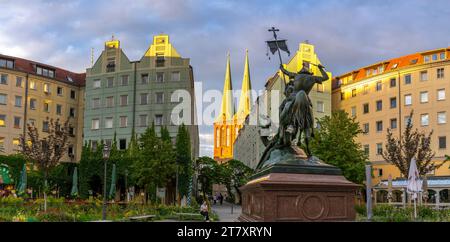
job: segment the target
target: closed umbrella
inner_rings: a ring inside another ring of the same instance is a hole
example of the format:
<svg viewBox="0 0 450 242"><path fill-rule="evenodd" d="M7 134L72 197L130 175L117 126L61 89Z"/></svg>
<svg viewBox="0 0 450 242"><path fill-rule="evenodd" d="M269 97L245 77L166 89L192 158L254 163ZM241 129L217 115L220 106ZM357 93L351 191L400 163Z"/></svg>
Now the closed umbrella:
<svg viewBox="0 0 450 242"><path fill-rule="evenodd" d="M428 200L428 187L427 176L425 175L423 179L422 189L423 191L423 199L425 203L426 204Z"/></svg>
<svg viewBox="0 0 450 242"><path fill-rule="evenodd" d="M75 167L73 174L72 187L71 192L71 196L73 197L77 197L78 195L78 180L77 167Z"/></svg>
<svg viewBox="0 0 450 242"><path fill-rule="evenodd" d="M415 218L417 217L416 204L417 194L421 192L422 190L422 183L420 179L419 173L417 169L416 159L412 158L410 165L408 177L407 190L408 193L412 194L412 196L414 203L414 214Z"/></svg>
<svg viewBox="0 0 450 242"><path fill-rule="evenodd" d="M115 197L116 185L116 166L117 165L113 164L111 180L111 184L109 194L109 199L113 199Z"/></svg>
<svg viewBox="0 0 450 242"><path fill-rule="evenodd" d="M27 177L26 164L23 164L23 168L22 168L20 180L17 188L18 194L20 196L25 194L27 185Z"/></svg>

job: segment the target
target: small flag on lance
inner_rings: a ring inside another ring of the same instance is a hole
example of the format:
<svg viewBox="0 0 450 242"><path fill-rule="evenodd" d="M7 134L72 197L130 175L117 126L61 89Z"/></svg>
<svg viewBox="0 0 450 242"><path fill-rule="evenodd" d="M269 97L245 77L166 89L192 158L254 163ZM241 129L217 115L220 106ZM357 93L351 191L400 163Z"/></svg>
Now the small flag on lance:
<svg viewBox="0 0 450 242"><path fill-rule="evenodd" d="M280 30L273 27L267 31L272 32L273 32L274 40L266 41L268 48L272 54L275 54L275 52L278 52L280 61L280 64L282 64L282 60L280 50L285 51L290 57L290 52L287 46L286 41L287 40L278 40L277 37L277 32ZM269 56L269 60L270 58L268 51L266 55Z"/></svg>

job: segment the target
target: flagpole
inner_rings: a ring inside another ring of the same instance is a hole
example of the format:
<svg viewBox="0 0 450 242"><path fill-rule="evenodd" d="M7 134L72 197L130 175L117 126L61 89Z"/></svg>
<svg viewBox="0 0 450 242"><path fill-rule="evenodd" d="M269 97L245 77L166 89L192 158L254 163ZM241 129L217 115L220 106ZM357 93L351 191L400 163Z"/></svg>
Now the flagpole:
<svg viewBox="0 0 450 242"><path fill-rule="evenodd" d="M276 31L280 31L274 27L273 27L267 31L272 32L273 32L274 37L276 46L277 46L277 50L279 57L280 62L280 66L282 66L283 65L280 49L278 45L278 43ZM284 91L286 83L285 76L283 72L282 74L283 81L282 86L282 90L284 94Z"/></svg>

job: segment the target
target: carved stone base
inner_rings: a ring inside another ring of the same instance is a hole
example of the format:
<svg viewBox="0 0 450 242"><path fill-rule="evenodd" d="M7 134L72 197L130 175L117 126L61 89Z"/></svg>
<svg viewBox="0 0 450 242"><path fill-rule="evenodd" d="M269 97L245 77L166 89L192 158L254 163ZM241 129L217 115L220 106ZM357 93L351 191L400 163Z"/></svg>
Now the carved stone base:
<svg viewBox="0 0 450 242"><path fill-rule="evenodd" d="M354 221L356 214L354 208L355 193L358 185L352 183L347 180L341 175L315 174L269 173L270 174L254 179L241 188L242 196L242 213L238 220L248 222L301 221Z"/></svg>

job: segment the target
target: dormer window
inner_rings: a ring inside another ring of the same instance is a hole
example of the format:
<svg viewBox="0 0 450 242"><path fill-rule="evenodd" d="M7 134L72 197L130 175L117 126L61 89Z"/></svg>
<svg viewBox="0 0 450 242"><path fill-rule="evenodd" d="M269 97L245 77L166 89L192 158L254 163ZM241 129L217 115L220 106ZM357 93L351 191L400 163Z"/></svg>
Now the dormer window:
<svg viewBox="0 0 450 242"><path fill-rule="evenodd" d="M73 79L69 76L67 76L67 80L70 82L73 82Z"/></svg>
<svg viewBox="0 0 450 242"><path fill-rule="evenodd" d="M396 69L398 67L398 63L396 63L390 68L392 69Z"/></svg>
<svg viewBox="0 0 450 242"><path fill-rule="evenodd" d="M414 59L410 61L410 64L413 65L417 63L418 61L418 59Z"/></svg>
<svg viewBox="0 0 450 242"><path fill-rule="evenodd" d="M56 77L55 76L55 71L51 69L38 66L36 68L36 74L52 78Z"/></svg>
<svg viewBox="0 0 450 242"><path fill-rule="evenodd" d="M0 58L0 67L4 68L13 69L14 67L14 61L12 60Z"/></svg>
<svg viewBox="0 0 450 242"><path fill-rule="evenodd" d="M156 67L164 67L165 61L165 60L164 56L160 55L158 56L156 56Z"/></svg>

